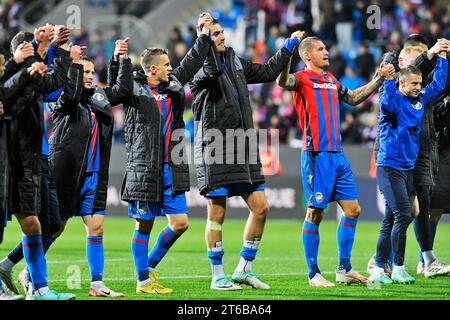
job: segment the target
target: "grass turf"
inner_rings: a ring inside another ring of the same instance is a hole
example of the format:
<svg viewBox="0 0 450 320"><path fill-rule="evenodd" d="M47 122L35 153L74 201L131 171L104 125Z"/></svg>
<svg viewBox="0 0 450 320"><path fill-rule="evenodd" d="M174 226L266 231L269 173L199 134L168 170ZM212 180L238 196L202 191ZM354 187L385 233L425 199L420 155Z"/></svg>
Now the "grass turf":
<svg viewBox="0 0 450 320"><path fill-rule="evenodd" d="M307 285L307 271L301 244L300 233L302 222L298 220L268 220L262 242L253 269L262 276L263 280L272 286L271 290L254 290L247 286L241 291L228 292L210 290L210 268L206 253L203 233L205 221L201 219L191 219L189 230L174 245L158 267L158 276L162 284L175 290L172 295L135 295L134 266L130 243L134 222L127 218L106 217L104 242L105 250L105 267L104 282L114 290L125 293L125 299L180 299L195 300L207 299L284 300L361 299L366 300L387 299L450 299L450 276L430 279L414 275L418 259L418 248L411 225L408 231L408 240L406 254L406 265L412 275L416 276L416 283L412 285L396 285L384 286L380 289L370 289L366 287L338 285L334 288L312 288ZM54 244L47 254L49 283L50 288L62 292L74 292L78 299L102 299L88 297L87 293L89 286L89 271L85 256L85 232L81 219L74 218L69 223L64 234ZM360 221L358 227L353 252L352 264L354 268L366 274L367 263L375 249L379 226L379 222L368 222ZM320 230L319 267L326 278L334 281L334 272L337 262L336 221L323 221ZM224 270L230 276L238 262L245 220L225 220L223 229L224 237ZM448 242L450 231L450 223L441 223L438 228L435 245L435 251L442 260L450 264L450 247ZM17 243L20 233L18 224L14 221L7 226L4 243L0 246L0 256L4 256ZM155 224L150 243L153 244L159 231L167 224L165 218L159 218ZM22 261L15 269L14 275L15 280L24 263Z"/></svg>

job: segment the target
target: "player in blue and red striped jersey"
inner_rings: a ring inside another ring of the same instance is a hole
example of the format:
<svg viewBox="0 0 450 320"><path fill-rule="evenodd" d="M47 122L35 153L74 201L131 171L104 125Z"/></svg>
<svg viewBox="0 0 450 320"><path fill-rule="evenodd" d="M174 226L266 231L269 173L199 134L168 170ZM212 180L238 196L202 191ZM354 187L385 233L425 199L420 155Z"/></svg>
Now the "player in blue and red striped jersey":
<svg viewBox="0 0 450 320"><path fill-rule="evenodd" d="M277 80L278 84L284 88L292 91L303 134L303 149L301 161L303 188L308 207L303 227L302 239L309 272L309 285L319 287L331 287L335 284L327 280L320 274L317 261L319 242L319 234L318 229L325 209L328 203L337 201L343 211L338 226L337 235L339 263L336 273L336 282L349 284L354 283L365 284L369 280L352 269L350 261L357 221L361 210L357 198L357 191L351 167L342 151L340 127L340 102L344 101L351 105L357 105L363 101L380 86L384 78L393 72L393 67L380 67L379 74L369 83L353 91L341 85L337 79L330 73L324 70L329 66L328 52L322 41L316 37L309 37L300 42L299 53L306 66L305 70L289 75L290 63L285 69Z"/></svg>

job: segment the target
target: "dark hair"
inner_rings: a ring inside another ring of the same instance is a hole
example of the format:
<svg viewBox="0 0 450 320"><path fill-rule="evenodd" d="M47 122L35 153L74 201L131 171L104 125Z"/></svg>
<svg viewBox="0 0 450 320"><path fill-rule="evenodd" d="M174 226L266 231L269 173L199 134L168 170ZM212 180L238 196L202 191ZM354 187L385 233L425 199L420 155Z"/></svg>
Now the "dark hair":
<svg viewBox="0 0 450 320"><path fill-rule="evenodd" d="M399 79L404 80L405 77L411 74L415 74L421 76L422 76L422 72L416 67L411 65L403 69L401 69L399 75Z"/></svg>
<svg viewBox="0 0 450 320"><path fill-rule="evenodd" d="M416 46L422 44L426 45L428 48L429 44L429 43L426 38L422 35L418 33L412 33L414 34L410 34L405 40L404 43L404 47Z"/></svg>
<svg viewBox="0 0 450 320"><path fill-rule="evenodd" d="M216 18L212 18L211 24L220 24L220 21Z"/></svg>
<svg viewBox="0 0 450 320"><path fill-rule="evenodd" d="M86 61L90 62L95 65L95 59L93 57L87 56L82 56L81 61Z"/></svg>
<svg viewBox="0 0 450 320"><path fill-rule="evenodd" d="M28 32L21 31L15 35L11 41L10 46L11 53L13 56L15 52L20 44L24 42L32 42L34 38L34 36L32 33Z"/></svg>

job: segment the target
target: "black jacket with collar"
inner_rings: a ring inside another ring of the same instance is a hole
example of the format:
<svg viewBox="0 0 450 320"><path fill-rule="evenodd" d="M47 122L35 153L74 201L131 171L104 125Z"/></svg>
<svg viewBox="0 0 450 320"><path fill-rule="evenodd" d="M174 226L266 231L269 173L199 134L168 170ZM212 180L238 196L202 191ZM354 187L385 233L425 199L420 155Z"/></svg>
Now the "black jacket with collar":
<svg viewBox="0 0 450 320"><path fill-rule="evenodd" d="M164 143L163 130L163 119L158 107L157 102L148 85L147 76L141 71L135 74L132 95L124 105L126 113L124 127L127 158L126 171L122 184L121 197L123 201L161 201L164 187L163 180L164 165L163 160ZM172 176L172 193L187 192L190 188L189 169L184 145L184 131L185 125L183 119L185 104L185 96L184 87L202 66L205 59L213 43L207 35L201 35L182 61L179 67L173 70L168 84L162 84L160 88L172 97L173 117L172 138L169 145L169 164ZM114 83L115 79L113 71L107 83ZM171 156L176 153L176 160Z"/></svg>
<svg viewBox="0 0 450 320"><path fill-rule="evenodd" d="M77 198L82 187L82 182L86 172L89 143L91 139L91 112L95 113L99 128L100 168L97 187L94 199L93 211L101 211L106 209L107 189L109 177L109 168L112 140L113 125L114 121L111 106L121 103L132 91L132 79L131 62L128 58L119 62L118 77L115 86L102 89L98 87L87 90L83 88L83 66L79 64L71 64L67 78L67 82L61 95L57 102L49 104L53 116L54 128L50 141L50 160L54 173L61 213L67 216L72 215Z"/></svg>
<svg viewBox="0 0 450 320"><path fill-rule="evenodd" d="M195 124L195 161L198 184L201 193L204 194L209 189L213 189L225 185L239 183L261 183L265 181L262 171L258 147L249 145L247 138L244 147L246 151L238 152L242 147L239 143L239 139L232 141L223 141L223 153L220 159L215 163L207 158L215 152L215 158L220 150L214 150L217 146L218 142L210 138L210 134L220 131L224 140L230 139L227 130L243 130L251 133L254 129L252 111L247 84L270 82L276 80L289 61L291 54L287 49L282 48L265 64L257 64L238 57L232 48L228 47L222 57L226 62L227 70L224 70L221 59L215 47L211 52L203 67L190 83L191 90L194 97L193 108ZM233 144L233 154L227 154L227 149ZM228 164L231 156L234 160L232 164Z"/></svg>

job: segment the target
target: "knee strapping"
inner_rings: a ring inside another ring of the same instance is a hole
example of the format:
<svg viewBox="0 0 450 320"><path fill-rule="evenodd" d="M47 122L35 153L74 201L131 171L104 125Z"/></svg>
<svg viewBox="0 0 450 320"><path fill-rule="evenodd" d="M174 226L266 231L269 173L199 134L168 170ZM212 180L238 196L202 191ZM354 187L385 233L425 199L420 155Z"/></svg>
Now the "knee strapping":
<svg viewBox="0 0 450 320"><path fill-rule="evenodd" d="M208 220L206 224L206 228L212 231L222 231L222 224L215 221L209 220Z"/></svg>

